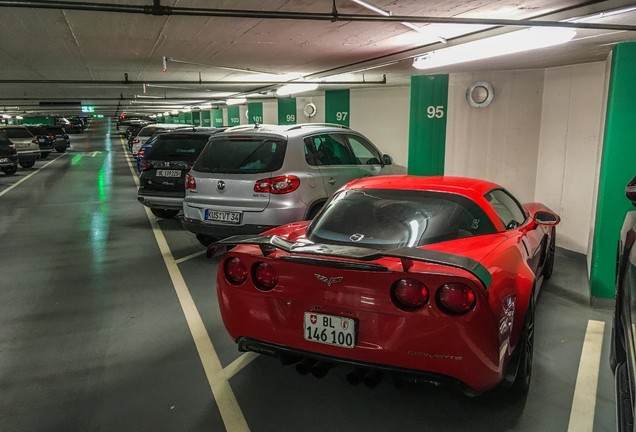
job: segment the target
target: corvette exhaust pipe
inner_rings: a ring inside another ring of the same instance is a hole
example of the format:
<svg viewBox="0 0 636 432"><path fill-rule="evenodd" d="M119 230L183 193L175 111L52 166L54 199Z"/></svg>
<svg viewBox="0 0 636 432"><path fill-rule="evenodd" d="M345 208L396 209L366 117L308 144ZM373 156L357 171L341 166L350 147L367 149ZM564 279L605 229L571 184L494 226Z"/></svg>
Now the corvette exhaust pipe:
<svg viewBox="0 0 636 432"><path fill-rule="evenodd" d="M319 378L323 378L328 374L329 370L336 366L335 365L335 364L323 361L318 361L318 362L314 364L311 368L311 372L314 377Z"/></svg>
<svg viewBox="0 0 636 432"><path fill-rule="evenodd" d="M374 389L378 387L380 384L382 380L382 372L371 370L373 371L369 371L363 378L362 381L365 386L370 389Z"/></svg>
<svg viewBox="0 0 636 432"><path fill-rule="evenodd" d="M346 379L348 383L355 386L359 385L362 381L364 377L369 371L368 369L360 368L355 368L353 371L346 375Z"/></svg>
<svg viewBox="0 0 636 432"><path fill-rule="evenodd" d="M308 375L306 374L310 373L312 367L317 361L313 359L307 358L305 358L296 364L296 370L299 374L304 375Z"/></svg>

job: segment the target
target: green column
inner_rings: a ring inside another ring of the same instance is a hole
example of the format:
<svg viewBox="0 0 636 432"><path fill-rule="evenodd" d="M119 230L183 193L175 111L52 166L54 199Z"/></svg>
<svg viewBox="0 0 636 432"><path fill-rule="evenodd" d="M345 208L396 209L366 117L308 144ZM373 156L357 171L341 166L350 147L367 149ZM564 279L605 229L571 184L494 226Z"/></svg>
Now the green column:
<svg viewBox="0 0 636 432"><path fill-rule="evenodd" d="M240 125L240 110L238 105L227 106L228 124L230 126L235 126Z"/></svg>
<svg viewBox="0 0 636 432"><path fill-rule="evenodd" d="M449 75L422 75L411 77L410 115L409 126L408 173L414 175L423 175L427 176L444 174L445 147L446 133L446 119Z"/></svg>
<svg viewBox="0 0 636 432"><path fill-rule="evenodd" d="M161 123L161 124L165 123L165 119L162 115L161 117L156 117L157 123Z"/></svg>
<svg viewBox="0 0 636 432"><path fill-rule="evenodd" d="M222 127L224 126L223 115L223 110L221 109L213 109L212 112L212 126L215 127Z"/></svg>
<svg viewBox="0 0 636 432"><path fill-rule="evenodd" d="M201 119L200 112L193 112L192 115L192 124L195 126L201 126Z"/></svg>
<svg viewBox="0 0 636 432"><path fill-rule="evenodd" d="M328 123L333 123L343 125L348 127L350 123L350 89L344 89L342 90L329 90L325 91L325 121Z"/></svg>
<svg viewBox="0 0 636 432"><path fill-rule="evenodd" d="M257 123L262 124L263 122L263 107L262 102L257 102L253 103L248 103L248 112L249 118L248 120L249 124L253 124Z"/></svg>
<svg viewBox="0 0 636 432"><path fill-rule="evenodd" d="M635 209L625 196L625 186L636 173L636 152L634 148L636 133L636 122L633 117L636 112L636 42L617 44L613 50L602 155L594 232L590 284L592 297L609 299L614 297L615 287L616 254L621 229L626 212Z"/></svg>
<svg viewBox="0 0 636 432"><path fill-rule="evenodd" d="M208 127L212 126L211 125L211 112L208 110L202 110L201 113L201 126Z"/></svg>
<svg viewBox="0 0 636 432"><path fill-rule="evenodd" d="M278 99L278 125L293 125L297 124L296 113L296 98L287 98L283 99Z"/></svg>
<svg viewBox="0 0 636 432"><path fill-rule="evenodd" d="M173 116L167 115L169 116L164 116L165 123L168 124L173 124L174 122L173 118L171 117Z"/></svg>
<svg viewBox="0 0 636 432"><path fill-rule="evenodd" d="M188 125L192 125L193 123L192 117L192 113L190 112L186 113L184 113L184 123Z"/></svg>

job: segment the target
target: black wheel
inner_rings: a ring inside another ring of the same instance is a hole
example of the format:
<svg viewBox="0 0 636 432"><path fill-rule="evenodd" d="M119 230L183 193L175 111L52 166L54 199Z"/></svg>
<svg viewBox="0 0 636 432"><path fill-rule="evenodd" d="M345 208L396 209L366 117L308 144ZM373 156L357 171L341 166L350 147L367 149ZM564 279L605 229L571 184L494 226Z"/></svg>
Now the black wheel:
<svg viewBox="0 0 636 432"><path fill-rule="evenodd" d="M14 175L17 171L18 168L17 165L12 165L14 166L2 167L1 170L7 175Z"/></svg>
<svg viewBox="0 0 636 432"><path fill-rule="evenodd" d="M45 159L50 153L51 152L41 152L41 159Z"/></svg>
<svg viewBox="0 0 636 432"><path fill-rule="evenodd" d="M556 231L556 227L553 228L552 236L551 240L548 246L546 261L543 270L543 275L545 280L549 280L553 272L555 255Z"/></svg>
<svg viewBox="0 0 636 432"><path fill-rule="evenodd" d="M174 218L179 212L179 210L160 209L152 208L151 211L154 215L161 218L170 219Z"/></svg>
<svg viewBox="0 0 636 432"><path fill-rule="evenodd" d="M35 160L30 160L32 161L24 162L20 162L20 166L24 168L32 168L35 164Z"/></svg>
<svg viewBox="0 0 636 432"><path fill-rule="evenodd" d="M208 247L208 246L216 241L216 239L210 236L202 234L197 234L196 237L197 239L203 246Z"/></svg>
<svg viewBox="0 0 636 432"><path fill-rule="evenodd" d="M534 292L532 292L526 313L526 317L517 350L520 350L520 354L518 370L514 382L510 388L510 392L517 394L522 394L528 391L531 379L533 360L534 338L534 325L535 319L534 308L535 304L534 299Z"/></svg>
<svg viewBox="0 0 636 432"><path fill-rule="evenodd" d="M61 153L65 152L66 148L66 146L59 146L55 148L56 152Z"/></svg>

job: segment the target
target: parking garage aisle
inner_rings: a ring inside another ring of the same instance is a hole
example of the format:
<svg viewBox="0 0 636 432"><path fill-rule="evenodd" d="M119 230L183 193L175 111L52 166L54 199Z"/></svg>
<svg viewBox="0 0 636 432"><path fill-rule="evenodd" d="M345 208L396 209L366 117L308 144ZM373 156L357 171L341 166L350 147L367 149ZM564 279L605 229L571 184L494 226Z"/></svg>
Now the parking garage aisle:
<svg viewBox="0 0 636 432"><path fill-rule="evenodd" d="M223 425L192 340L143 209L136 201L136 191L117 132L106 119L92 122L85 134L71 136L72 148L64 155L0 197L0 430L14 431L33 430L59 431L84 430L224 430ZM0 193L28 174L30 170L19 170L16 178L0 175Z"/></svg>

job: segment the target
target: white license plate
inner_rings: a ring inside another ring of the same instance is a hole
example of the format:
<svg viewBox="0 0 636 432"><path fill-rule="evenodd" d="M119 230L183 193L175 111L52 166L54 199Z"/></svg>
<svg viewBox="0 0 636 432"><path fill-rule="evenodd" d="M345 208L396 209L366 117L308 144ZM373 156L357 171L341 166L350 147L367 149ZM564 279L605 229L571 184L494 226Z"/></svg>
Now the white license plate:
<svg viewBox="0 0 636 432"><path fill-rule="evenodd" d="M9 162L9 159L7 158L0 158L0 163L5 163Z"/></svg>
<svg viewBox="0 0 636 432"><path fill-rule="evenodd" d="M213 211L215 210L205 210L205 220L217 221L235 224L239 224L241 220L241 212Z"/></svg>
<svg viewBox="0 0 636 432"><path fill-rule="evenodd" d="M347 348L354 348L356 339L355 328L355 323L353 319L310 312L305 312L304 317L304 339L309 341Z"/></svg>
<svg viewBox="0 0 636 432"><path fill-rule="evenodd" d="M156 176L159 177L180 177L181 175L181 171L179 170L157 170L156 172Z"/></svg>

